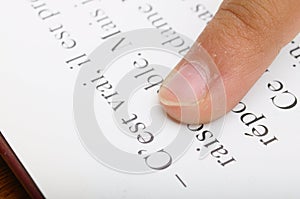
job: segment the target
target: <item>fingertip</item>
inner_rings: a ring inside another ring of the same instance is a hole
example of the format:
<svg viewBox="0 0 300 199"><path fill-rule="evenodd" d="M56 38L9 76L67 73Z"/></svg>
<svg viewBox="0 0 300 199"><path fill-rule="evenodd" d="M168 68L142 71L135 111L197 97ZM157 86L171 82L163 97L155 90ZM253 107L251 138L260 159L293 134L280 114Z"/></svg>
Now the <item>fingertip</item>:
<svg viewBox="0 0 300 199"><path fill-rule="evenodd" d="M165 111L169 117L177 122L182 122L181 111L176 95L167 88L163 86L160 89L159 93L159 97L160 103Z"/></svg>
<svg viewBox="0 0 300 199"><path fill-rule="evenodd" d="M162 86L159 93L159 99L162 106L164 110L170 118L180 123L189 124L194 124L205 123L210 122L208 121L206 116L210 115L209 114L203 115L202 119L200 116L200 106L203 102L188 105L179 103L178 99L174 93L172 92L167 88L163 86ZM203 110L205 109L204 107Z"/></svg>
<svg viewBox="0 0 300 199"><path fill-rule="evenodd" d="M167 87L163 86L162 86L159 91L159 99L161 104L165 107L178 105L178 103L179 103L177 98L175 94L168 89Z"/></svg>

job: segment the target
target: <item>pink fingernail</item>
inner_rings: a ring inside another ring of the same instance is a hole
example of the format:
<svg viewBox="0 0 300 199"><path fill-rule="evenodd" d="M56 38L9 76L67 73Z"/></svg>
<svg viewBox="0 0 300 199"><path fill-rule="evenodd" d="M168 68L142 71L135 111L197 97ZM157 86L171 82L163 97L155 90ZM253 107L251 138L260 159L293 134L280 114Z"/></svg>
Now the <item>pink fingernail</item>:
<svg viewBox="0 0 300 199"><path fill-rule="evenodd" d="M160 90L159 94L161 103L164 105L169 115L175 119L185 123L198 123L205 118L205 121L209 121L220 116L220 115L225 114L226 108L226 99L224 86L218 69L211 57L201 45L195 44L185 58L185 64L173 70L165 80ZM204 99L209 99L211 103L204 102ZM200 116L200 112L208 115Z"/></svg>
<svg viewBox="0 0 300 199"><path fill-rule="evenodd" d="M182 66L177 70L173 70L169 76L165 80L160 90L161 102L166 105L171 106L188 106L193 104L198 103L205 97L209 90L213 81L219 77L219 73L216 66L212 60L209 54L199 45L193 47L193 51L186 57L186 64Z"/></svg>

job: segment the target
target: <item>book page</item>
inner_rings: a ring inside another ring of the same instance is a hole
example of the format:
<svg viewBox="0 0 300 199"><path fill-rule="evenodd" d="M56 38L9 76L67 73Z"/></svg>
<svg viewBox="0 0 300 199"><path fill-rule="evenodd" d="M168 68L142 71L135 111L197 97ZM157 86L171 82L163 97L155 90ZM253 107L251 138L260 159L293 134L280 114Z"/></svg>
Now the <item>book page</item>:
<svg viewBox="0 0 300 199"><path fill-rule="evenodd" d="M236 107L223 117L209 124L201 125L191 125L179 124L167 117L159 103L157 93L164 78L189 49L199 34L211 20L222 0L113 0L63 0L26 0L20 1L12 0L4 2L0 9L1 14L0 47L0 130L38 187L46 198L250 198L299 198L300 164L298 157L300 136L298 123L300 116L299 104L300 50L300 34L283 48L277 58Z"/></svg>

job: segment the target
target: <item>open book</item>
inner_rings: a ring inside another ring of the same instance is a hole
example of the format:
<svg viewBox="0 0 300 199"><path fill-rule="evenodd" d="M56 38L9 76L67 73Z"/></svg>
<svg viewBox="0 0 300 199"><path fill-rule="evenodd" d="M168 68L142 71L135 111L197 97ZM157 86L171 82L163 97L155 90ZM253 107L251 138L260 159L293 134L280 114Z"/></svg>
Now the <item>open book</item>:
<svg viewBox="0 0 300 199"><path fill-rule="evenodd" d="M169 119L160 107L157 95L160 84L168 73L188 50L193 42L211 19L222 1L218 0L113 0L53 0L9 0L0 7L1 18L0 43L0 130L3 137L1 142L8 144L1 150L5 157L10 153L8 145L15 155L5 159L12 162L11 166L34 197L59 198L300 198L300 162L298 158L300 136L298 123L300 116L299 100L300 94L300 35L284 48L274 62L241 102L228 114L216 121L206 125L189 125L179 124Z"/></svg>

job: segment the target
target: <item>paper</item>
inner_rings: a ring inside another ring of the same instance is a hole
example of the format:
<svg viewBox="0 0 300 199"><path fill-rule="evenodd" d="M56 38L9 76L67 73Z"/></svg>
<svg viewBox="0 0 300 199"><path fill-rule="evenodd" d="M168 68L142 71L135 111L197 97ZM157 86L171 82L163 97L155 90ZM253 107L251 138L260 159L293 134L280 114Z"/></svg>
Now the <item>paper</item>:
<svg viewBox="0 0 300 199"><path fill-rule="evenodd" d="M1 15L0 48L1 52L0 65L0 130L46 198L261 198L299 198L300 166L298 156L300 138L298 121L300 117L299 107L300 37L298 36L282 50L278 57L241 102L226 116L208 125L180 125L169 119L161 109L157 96L157 91L163 79L180 59L180 55L185 53L215 13L221 1L195 0L156 0L140 1L136 0L110 1L85 0L69 1L30 0L26 1L8 1L0 7Z"/></svg>

